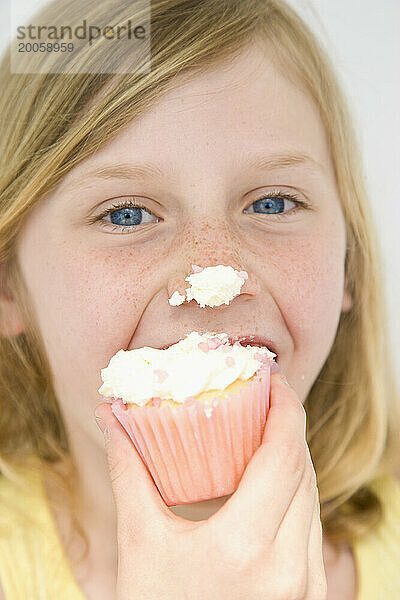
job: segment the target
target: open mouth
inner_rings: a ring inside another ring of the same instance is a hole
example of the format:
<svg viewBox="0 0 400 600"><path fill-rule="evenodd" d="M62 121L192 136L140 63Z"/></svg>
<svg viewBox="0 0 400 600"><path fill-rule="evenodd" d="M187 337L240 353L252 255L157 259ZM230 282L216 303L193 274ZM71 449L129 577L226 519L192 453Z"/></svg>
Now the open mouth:
<svg viewBox="0 0 400 600"><path fill-rule="evenodd" d="M273 359L277 362L278 358L278 353L274 342L264 336L249 334L251 335L244 335L228 336L229 344L233 345L237 342L239 342L241 346L245 347L248 346L265 347L276 355ZM175 344L181 340L177 340L160 348L162 350L164 350ZM220 332L211 332L216 334Z"/></svg>
<svg viewBox="0 0 400 600"><path fill-rule="evenodd" d="M254 335L248 335L244 336L240 335L238 336L228 336L229 341L232 346L236 342L238 342L244 347L248 346L265 347L277 356L273 358L276 362L278 358L278 353L275 345L273 341L269 339L264 336Z"/></svg>

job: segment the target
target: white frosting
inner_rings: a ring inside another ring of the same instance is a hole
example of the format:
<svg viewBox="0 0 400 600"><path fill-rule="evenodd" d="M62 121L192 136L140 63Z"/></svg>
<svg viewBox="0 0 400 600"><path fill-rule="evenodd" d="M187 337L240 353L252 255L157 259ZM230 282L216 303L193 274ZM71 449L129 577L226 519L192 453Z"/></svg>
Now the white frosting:
<svg viewBox="0 0 400 600"><path fill-rule="evenodd" d="M169 302L171 306L177 306L185 302L185 296L183 296L178 292L180 291L175 291L169 299Z"/></svg>
<svg viewBox="0 0 400 600"><path fill-rule="evenodd" d="M195 272L184 279L190 283L190 287L185 290L187 303L194 299L201 307L209 306L212 307L224 304L228 305L231 300L240 293L241 288L248 276L245 271L238 271L229 266L220 265L216 266L201 268L195 265L191 265ZM181 304L185 301L185 297L176 290L169 300L169 303L173 306L177 306Z"/></svg>
<svg viewBox="0 0 400 600"><path fill-rule="evenodd" d="M258 353L271 359L277 355L263 347L242 346L238 344L230 346L227 334L207 332L203 334L193 331L182 340L164 350L146 347L125 351L121 349L111 358L107 367L101 370L102 386L98 389L99 393L106 397L122 398L124 403L133 403L143 406L152 398L171 399L178 403L182 403L190 396L195 396L201 392L218 389L223 390L237 379L248 380L264 363L253 356ZM220 347L212 348L221 342Z"/></svg>

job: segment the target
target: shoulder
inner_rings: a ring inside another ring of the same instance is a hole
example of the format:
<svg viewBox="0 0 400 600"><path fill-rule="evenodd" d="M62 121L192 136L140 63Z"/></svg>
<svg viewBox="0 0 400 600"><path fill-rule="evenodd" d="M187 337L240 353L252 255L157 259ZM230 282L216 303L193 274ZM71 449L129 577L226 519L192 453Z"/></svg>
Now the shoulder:
<svg viewBox="0 0 400 600"><path fill-rule="evenodd" d="M13 474L12 478L0 474L0 537L9 539L17 537L21 529L26 530L32 526L41 525L41 519L43 511L43 504L40 483L35 473L28 471L19 470L15 479Z"/></svg>
<svg viewBox="0 0 400 600"><path fill-rule="evenodd" d="M393 473L394 478L399 482L400 482L400 462L397 466L397 468Z"/></svg>
<svg viewBox="0 0 400 600"><path fill-rule="evenodd" d="M18 469L18 478L10 477L0 473L0 596L0 600L6 600L6 590L9 597L17 597L18 593L14 589L15 573L9 573L9 569L14 569L9 560L10 556L20 559L18 565L25 576L29 572L25 557L30 557L34 553L31 544L32 539L38 540L43 531L42 508L37 490L35 476L28 472ZM36 551L39 546L34 546Z"/></svg>
<svg viewBox="0 0 400 600"><path fill-rule="evenodd" d="M394 474L396 479L399 483L400 485L400 469Z"/></svg>
<svg viewBox="0 0 400 600"><path fill-rule="evenodd" d="M399 469L396 471L387 472L384 478L385 481L394 482L399 485L400 485L400 471ZM380 485L382 485L382 478L379 478Z"/></svg>

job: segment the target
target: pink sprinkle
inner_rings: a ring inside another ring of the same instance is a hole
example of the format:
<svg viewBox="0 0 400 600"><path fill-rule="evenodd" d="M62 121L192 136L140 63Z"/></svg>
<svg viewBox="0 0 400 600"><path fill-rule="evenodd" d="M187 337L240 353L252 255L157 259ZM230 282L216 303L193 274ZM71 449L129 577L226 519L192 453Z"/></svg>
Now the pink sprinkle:
<svg viewBox="0 0 400 600"><path fill-rule="evenodd" d="M213 337L208 341L208 345L210 349L215 349L221 346L223 342L217 337Z"/></svg>
<svg viewBox="0 0 400 600"><path fill-rule="evenodd" d="M235 361L233 357L229 356L230 357L226 357L225 361L227 366L229 367L233 367L235 365Z"/></svg>
<svg viewBox="0 0 400 600"><path fill-rule="evenodd" d="M163 383L168 376L168 372L159 369L155 369L154 372L155 374L158 378L158 383Z"/></svg>
<svg viewBox="0 0 400 600"><path fill-rule="evenodd" d="M205 269L197 265L191 265L192 269L194 273L199 273L203 271Z"/></svg>
<svg viewBox="0 0 400 600"><path fill-rule="evenodd" d="M246 271L240 271L239 273L238 271L238 276L239 276L244 279L246 280L248 279L248 275Z"/></svg>
<svg viewBox="0 0 400 600"><path fill-rule="evenodd" d="M151 405L154 407L159 408L161 404L161 398L159 397L154 397L152 400Z"/></svg>
<svg viewBox="0 0 400 600"><path fill-rule="evenodd" d="M208 353L210 348L207 342L201 342L198 344L198 348L203 351L203 352Z"/></svg>
<svg viewBox="0 0 400 600"><path fill-rule="evenodd" d="M271 368L270 373L273 374L273 373L280 372L280 369L278 363L274 362L276 361L272 359L270 362L271 362Z"/></svg>

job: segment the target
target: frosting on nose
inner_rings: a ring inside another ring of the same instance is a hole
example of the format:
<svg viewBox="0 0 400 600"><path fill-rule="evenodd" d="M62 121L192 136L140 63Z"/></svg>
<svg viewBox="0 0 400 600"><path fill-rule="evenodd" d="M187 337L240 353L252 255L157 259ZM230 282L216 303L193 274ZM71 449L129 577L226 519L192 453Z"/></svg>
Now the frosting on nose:
<svg viewBox="0 0 400 600"><path fill-rule="evenodd" d="M238 294L245 293L256 296L259 291L259 285L257 281L252 279L245 270L237 270L230 266L219 265L207 267L202 267L199 265L192 265L193 273L184 279L190 284L184 291L176 280L168 286L169 302L171 306L178 306L185 302L196 301L202 307L208 306L213 307L224 304L228 305Z"/></svg>

